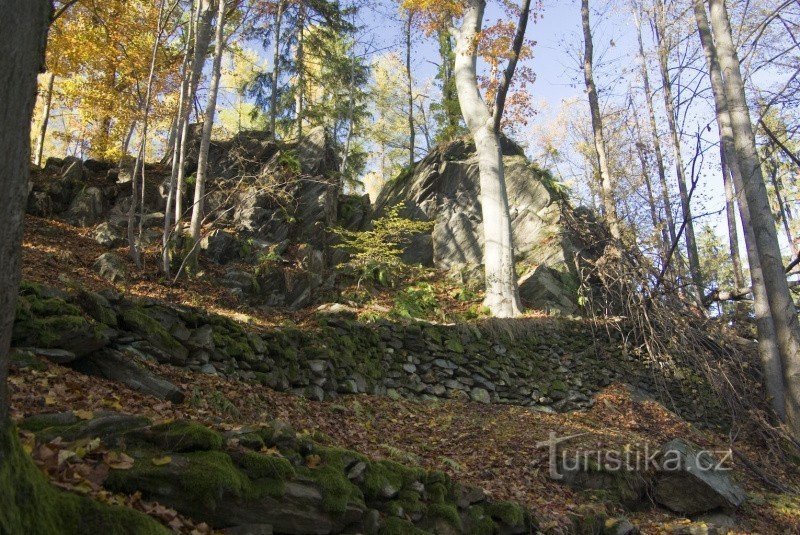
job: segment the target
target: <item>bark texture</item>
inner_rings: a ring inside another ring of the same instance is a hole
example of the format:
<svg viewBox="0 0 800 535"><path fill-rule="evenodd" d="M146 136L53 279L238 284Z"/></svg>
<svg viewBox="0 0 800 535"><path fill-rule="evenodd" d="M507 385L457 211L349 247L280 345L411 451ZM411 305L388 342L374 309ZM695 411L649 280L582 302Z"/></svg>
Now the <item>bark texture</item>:
<svg viewBox="0 0 800 535"><path fill-rule="evenodd" d="M0 212L0 435L7 429L8 405L6 380L8 368L8 357L21 268L21 243L24 213L29 175L31 118L36 97L36 82L38 70L42 67L50 9L49 2L42 0L1 0L3 15L0 19L0 30L5 39L0 40L0 155L0 189L3 193L3 208Z"/></svg>
<svg viewBox="0 0 800 535"><path fill-rule="evenodd" d="M758 154L756 148L754 132L747 104L739 59L734 43L726 6L724 0L710 0L710 21L721 69L731 122L735 149L742 177L744 195L748 203L754 243L757 250L781 358L784 384L786 420L795 436L800 436L800 328L795 307L786 277L775 226Z"/></svg>
<svg viewBox="0 0 800 535"><path fill-rule="evenodd" d="M514 263L514 249L512 241L509 207L498 132L494 128L494 118L480 92L477 77L477 58L475 45L481 30L485 6L485 0L467 0L460 30L454 30L456 41L455 68L456 85L463 116L475 142L479 163L484 240L484 262L486 291L484 303L496 317L512 317L521 313Z"/></svg>

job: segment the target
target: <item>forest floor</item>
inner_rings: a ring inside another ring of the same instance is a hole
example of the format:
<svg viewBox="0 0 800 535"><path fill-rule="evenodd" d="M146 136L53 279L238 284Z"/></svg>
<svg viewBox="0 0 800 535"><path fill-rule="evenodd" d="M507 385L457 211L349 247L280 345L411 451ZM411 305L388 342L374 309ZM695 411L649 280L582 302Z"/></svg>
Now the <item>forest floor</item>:
<svg viewBox="0 0 800 535"><path fill-rule="evenodd" d="M363 395L343 397L335 401L317 402L275 391L253 383L200 374L170 366L149 364L160 374L185 390L188 400L178 406L134 392L121 385L82 374L45 361L39 366L11 370L12 415L16 420L44 412L112 410L143 415L157 421L189 418L226 431L279 418L297 429L324 433L333 444L350 448L376 458L387 458L445 471L459 481L484 488L493 498L516 500L530 507L539 516L540 528L554 530L569 524L570 514L595 499L591 494L577 492L548 477L548 449L536 446L552 432L562 436L582 434L569 443L570 447L608 450L646 444L656 446L679 436L711 450L728 450L732 438L725 432L701 429L687 423L656 402L634 399L626 386L615 384L600 393L594 406L586 411L555 415L521 407L448 401L424 403ZM96 290L112 286L93 272L92 263L105 250L88 237L89 232L48 220L29 217L26 221L23 278L63 288L76 284ZM169 287L157 274L157 258L146 256L146 270L132 272L131 282L121 289L128 293L196 306L245 321L274 325L289 321L302 325L304 313L271 314L239 305L213 282L213 266L208 266L212 276ZM735 474L751 498L735 516L738 533L800 533L800 497L778 494L734 457ZM800 471L766 455L763 445L753 438L738 436L734 448L758 465L762 471L786 487L800 488ZM689 522L654 506L641 512L607 511L630 518L644 533L674 533L676 527ZM74 487L75 471L52 470L47 473L61 486Z"/></svg>

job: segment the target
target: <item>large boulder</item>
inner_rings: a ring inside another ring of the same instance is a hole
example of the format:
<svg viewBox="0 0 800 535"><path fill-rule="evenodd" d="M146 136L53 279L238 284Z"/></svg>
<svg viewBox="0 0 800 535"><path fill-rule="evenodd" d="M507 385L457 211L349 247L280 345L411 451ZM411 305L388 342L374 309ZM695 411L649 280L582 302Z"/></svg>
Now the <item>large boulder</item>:
<svg viewBox="0 0 800 535"><path fill-rule="evenodd" d="M721 463L721 459L693 444L681 439L675 439L662 446L661 472L654 487L654 498L656 502L675 512L685 514L696 514L719 509L735 509L742 505L746 499L746 492L732 480L730 472Z"/></svg>
<svg viewBox="0 0 800 535"><path fill-rule="evenodd" d="M116 254L111 252L107 252L98 257L93 266L96 272L105 279L113 283L126 281L127 276L127 267L123 258Z"/></svg>
<svg viewBox="0 0 800 535"><path fill-rule="evenodd" d="M570 312L577 308L578 260L582 255L590 254L591 242L581 236L591 236L594 222L586 211L581 212L571 207L564 192L548 172L537 167L526 158L521 148L504 139L502 148L518 271L522 276L520 282L521 296L528 306ZM483 237L478 160L472 143L462 139L436 148L420 162L384 186L376 201L375 214L380 217L391 206L404 203L406 216L418 220L431 220L435 222L431 236L416 237L406 252L406 260L425 263L480 279L483 250Z"/></svg>
<svg viewBox="0 0 800 535"><path fill-rule="evenodd" d="M99 222L102 216L104 209L104 197L102 191L96 187L88 187L78 192L72 201L64 217L66 221L73 225L82 227L91 226Z"/></svg>

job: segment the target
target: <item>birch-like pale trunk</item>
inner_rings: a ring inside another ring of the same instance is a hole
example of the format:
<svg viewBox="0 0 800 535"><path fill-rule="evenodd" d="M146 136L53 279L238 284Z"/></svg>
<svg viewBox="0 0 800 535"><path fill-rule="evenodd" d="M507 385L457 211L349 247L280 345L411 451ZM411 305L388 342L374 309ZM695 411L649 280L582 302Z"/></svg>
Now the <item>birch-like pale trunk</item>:
<svg viewBox="0 0 800 535"><path fill-rule="evenodd" d="M582 0L581 9L581 14L584 42L584 59L583 64L584 80L588 97L591 115L595 153L597 159L600 176L600 190L602 204L612 237L618 241L622 238L614 193L613 180L609 169L606 143L603 130L603 122L599 104L599 100L593 75L593 45L589 13L589 0Z"/></svg>
<svg viewBox="0 0 800 535"><path fill-rule="evenodd" d="M744 195L748 203L755 245L757 249L780 353L784 383L786 421L795 437L800 437L800 330L796 308L789 289L773 217L756 147L754 132L748 108L738 55L735 47L725 2L721 0L710 0L710 21L723 78L725 91L733 132L735 150L742 175Z"/></svg>
<svg viewBox="0 0 800 535"><path fill-rule="evenodd" d="M455 78L462 114L475 143L479 166L484 243L485 295L484 303L496 317L514 317L521 313L514 262L514 252L511 229L511 222L505 180L499 133L494 127L494 118L480 92L477 77L477 40L481 30L486 0L466 0L461 27L453 30L456 42L455 63Z"/></svg>
<svg viewBox="0 0 800 535"><path fill-rule="evenodd" d="M197 245L200 239L204 208L205 190L208 168L208 157L220 83L222 58L225 46L224 33L226 0L218 0L217 25L215 35L215 44L211 80L201 136L192 215L190 229L191 236L194 243L193 251L196 255Z"/></svg>
<svg viewBox="0 0 800 535"><path fill-rule="evenodd" d="M198 0L197 11L195 17L195 33L194 52L192 60L192 68L186 102L186 110L180 136L180 147L178 171L175 201L175 229L179 229L181 221L184 215L185 179L185 167L186 153L188 149L189 119L192 104L196 96L199 83L204 68L209 46L212 36L212 23L215 12L213 8L212 0Z"/></svg>
<svg viewBox="0 0 800 535"><path fill-rule="evenodd" d="M182 164L181 157L183 146L185 142L186 119L189 109L187 101L189 89L192 65L192 54L194 43L195 19L195 12L193 2L190 6L190 13L189 26L186 40L183 63L181 69L181 82L177 114L174 122L177 133L175 143L172 152L172 165L166 206L162 239L162 269L168 278L170 274L170 251L169 246L173 230L173 221L174 207L178 178L178 166Z"/></svg>
<svg viewBox="0 0 800 535"><path fill-rule="evenodd" d="M672 89L672 82L669 72L669 54L670 48L667 42L666 29L666 15L663 0L656 0L655 7L655 32L658 49L659 64L663 87L662 91L675 161L675 166L681 204L681 210L685 228L685 238L691 283L691 292L696 302L701 304L703 297L703 283L691 208L691 201L686 182L684 163L681 148L680 134L677 124L677 114Z"/></svg>
<svg viewBox="0 0 800 535"><path fill-rule="evenodd" d="M41 167L42 163L44 146L50 117L55 76L51 71L46 74L47 78L47 83L44 98L44 102L42 114L42 118L37 138L37 144L35 161L34 162L36 166Z"/></svg>

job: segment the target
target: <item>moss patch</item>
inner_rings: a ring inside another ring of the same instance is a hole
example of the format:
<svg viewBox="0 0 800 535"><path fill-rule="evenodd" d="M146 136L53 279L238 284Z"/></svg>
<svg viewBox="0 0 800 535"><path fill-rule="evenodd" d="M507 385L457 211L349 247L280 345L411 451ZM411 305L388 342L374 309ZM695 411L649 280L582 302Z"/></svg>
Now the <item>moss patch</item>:
<svg viewBox="0 0 800 535"><path fill-rule="evenodd" d="M279 480L283 481L295 478L295 470L291 463L285 458L274 456L264 455L252 452L246 452L237 460L238 464L242 467L247 475L253 479L267 478Z"/></svg>
<svg viewBox="0 0 800 535"><path fill-rule="evenodd" d="M150 429L148 440L165 449L176 452L183 452L217 450L221 449L224 441L221 435L215 431L198 424L183 420L155 426Z"/></svg>

